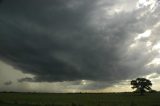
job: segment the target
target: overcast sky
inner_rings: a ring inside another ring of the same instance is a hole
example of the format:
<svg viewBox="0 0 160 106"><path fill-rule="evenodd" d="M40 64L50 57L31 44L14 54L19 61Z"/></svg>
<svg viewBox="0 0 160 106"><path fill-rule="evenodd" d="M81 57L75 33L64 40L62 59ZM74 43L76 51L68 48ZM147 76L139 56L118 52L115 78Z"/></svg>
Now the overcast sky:
<svg viewBox="0 0 160 106"><path fill-rule="evenodd" d="M0 91L15 91L48 92L112 92L133 91L130 87L130 81L138 77L145 77L150 79L153 83L153 89L160 90L160 70L160 31L160 17L159 19L160 11L159 0L0 0Z"/></svg>

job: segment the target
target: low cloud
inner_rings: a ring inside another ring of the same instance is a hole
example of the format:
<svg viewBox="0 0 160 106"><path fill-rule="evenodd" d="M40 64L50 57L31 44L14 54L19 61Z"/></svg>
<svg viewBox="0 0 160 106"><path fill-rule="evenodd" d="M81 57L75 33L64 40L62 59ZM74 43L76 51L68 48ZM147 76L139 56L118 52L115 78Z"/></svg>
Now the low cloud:
<svg viewBox="0 0 160 106"><path fill-rule="evenodd" d="M8 86L12 84L12 81L8 81L4 83L4 85Z"/></svg>

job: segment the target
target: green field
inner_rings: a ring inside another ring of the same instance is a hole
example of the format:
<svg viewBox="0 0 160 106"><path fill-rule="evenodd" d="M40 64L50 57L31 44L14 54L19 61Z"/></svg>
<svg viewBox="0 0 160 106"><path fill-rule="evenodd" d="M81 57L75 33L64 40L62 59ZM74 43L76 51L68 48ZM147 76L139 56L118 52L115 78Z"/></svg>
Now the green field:
<svg viewBox="0 0 160 106"><path fill-rule="evenodd" d="M160 106L160 93L150 93L146 94L143 96L139 96L139 94L131 93L74 93L76 94L68 93L26 93L0 93L0 106Z"/></svg>

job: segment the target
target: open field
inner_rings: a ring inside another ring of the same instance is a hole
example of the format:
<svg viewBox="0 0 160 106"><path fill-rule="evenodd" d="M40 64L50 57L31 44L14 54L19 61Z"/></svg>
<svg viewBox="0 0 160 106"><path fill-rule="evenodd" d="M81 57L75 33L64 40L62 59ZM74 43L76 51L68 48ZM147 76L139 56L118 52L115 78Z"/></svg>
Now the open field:
<svg viewBox="0 0 160 106"><path fill-rule="evenodd" d="M129 93L89 93L74 93L76 94L68 93L61 93L63 94L57 93L0 93L0 106L160 106L160 93L151 93L146 94L143 96L139 96L139 94Z"/></svg>

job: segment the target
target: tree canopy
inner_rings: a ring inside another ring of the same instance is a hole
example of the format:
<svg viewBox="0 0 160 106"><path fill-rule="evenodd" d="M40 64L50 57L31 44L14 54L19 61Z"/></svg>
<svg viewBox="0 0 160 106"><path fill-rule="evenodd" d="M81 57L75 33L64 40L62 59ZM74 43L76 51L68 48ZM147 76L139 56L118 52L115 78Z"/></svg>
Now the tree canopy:
<svg viewBox="0 0 160 106"><path fill-rule="evenodd" d="M138 79L134 80L131 81L132 89L135 89L136 87L136 91L140 92L141 95L145 94L143 93L145 92L153 90L151 88L152 84L151 81L145 78L136 78Z"/></svg>

